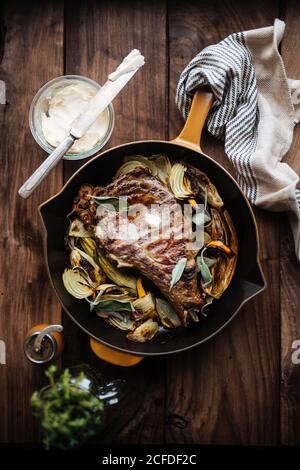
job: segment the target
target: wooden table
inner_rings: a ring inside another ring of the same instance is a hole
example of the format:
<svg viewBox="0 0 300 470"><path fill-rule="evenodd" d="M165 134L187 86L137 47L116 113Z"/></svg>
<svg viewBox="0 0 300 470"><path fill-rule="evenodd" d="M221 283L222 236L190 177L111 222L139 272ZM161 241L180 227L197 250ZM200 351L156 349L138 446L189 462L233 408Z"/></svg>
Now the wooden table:
<svg viewBox="0 0 300 470"><path fill-rule="evenodd" d="M110 432L104 438L107 442L130 443L187 443L261 445L300 444L300 365L293 365L291 359L293 341L300 338L300 263L295 260L292 239L286 216L256 210L261 242L261 258L269 289L246 305L234 321L218 336L203 346L176 356L145 360L135 368L125 369L110 366L96 359L90 351L87 338L63 313L48 280L42 250L42 229L37 210L38 204L56 193L80 164L62 162L28 201L20 200L16 190L43 160L45 155L32 138L28 124L28 110L34 94L46 81L63 74L82 74L102 83L107 75L133 47L140 48L148 63L115 101L116 127L107 147L139 139L167 139L175 137L183 124L174 102L175 89L180 72L193 56L204 47L220 40L232 32L271 25L276 17L283 18L288 26L280 49L289 76L300 79L300 4L296 1L211 1L107 1L65 2L47 1L30 5L7 0L0 14L0 78L6 82L7 104L0 105L1 199L0 223L1 239L0 339L6 342L6 365L0 365L0 442L37 442L35 426L29 407L29 396L44 382L43 369L26 362L22 348L24 337L29 328L38 323L63 322L67 344L62 359L62 368L85 360L95 364L108 376L125 376L141 398L138 402L132 403L115 418ZM205 135L205 149L227 168L231 169L224 155L222 144ZM299 172L300 129L296 129L293 147L285 159Z"/></svg>

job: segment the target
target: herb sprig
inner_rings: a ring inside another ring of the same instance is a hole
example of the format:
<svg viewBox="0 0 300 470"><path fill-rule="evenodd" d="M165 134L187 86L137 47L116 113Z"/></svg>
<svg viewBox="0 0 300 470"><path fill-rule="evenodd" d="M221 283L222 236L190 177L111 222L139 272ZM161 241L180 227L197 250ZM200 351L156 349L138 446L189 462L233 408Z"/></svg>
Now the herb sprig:
<svg viewBox="0 0 300 470"><path fill-rule="evenodd" d="M56 367L51 365L45 374L49 380L49 385L42 393L34 392L31 398L31 404L33 411L41 426L43 433L43 439L46 449L53 448L68 449L72 449L78 446L96 434L102 422L104 405L99 399L87 390L80 388L80 384L85 378L84 372L79 373L77 377L73 378L68 369L64 370L59 379L55 380Z"/></svg>

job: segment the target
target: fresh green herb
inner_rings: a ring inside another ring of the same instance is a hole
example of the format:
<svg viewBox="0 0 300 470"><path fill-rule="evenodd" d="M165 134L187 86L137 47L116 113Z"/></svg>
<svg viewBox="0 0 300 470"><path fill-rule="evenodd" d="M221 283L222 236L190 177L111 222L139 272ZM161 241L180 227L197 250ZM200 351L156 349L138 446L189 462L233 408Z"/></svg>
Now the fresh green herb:
<svg viewBox="0 0 300 470"><path fill-rule="evenodd" d="M179 281L184 271L187 262L187 258L183 258L179 260L175 266L172 271L172 276L171 280L170 289L171 290L175 284Z"/></svg>
<svg viewBox="0 0 300 470"><path fill-rule="evenodd" d="M101 204L103 207L109 211L115 211L119 212L126 211L128 210L128 206L127 199L125 198L120 197L104 196L92 196L92 199L99 205Z"/></svg>
<svg viewBox="0 0 300 470"><path fill-rule="evenodd" d="M131 302L130 301L118 300L101 300L101 298L95 307L99 310L108 312L117 311L125 311L132 312L134 311L134 307L133 307Z"/></svg>
<svg viewBox="0 0 300 470"><path fill-rule="evenodd" d="M203 282L203 286L206 287L212 282L213 278L210 269L216 262L216 258L209 258L204 256L206 249L204 248L201 253L197 258L197 264L200 271Z"/></svg>
<svg viewBox="0 0 300 470"><path fill-rule="evenodd" d="M198 226L204 225L211 221L211 217L208 211L206 210L202 210L204 211L199 211L194 214L192 218L192 221Z"/></svg>
<svg viewBox="0 0 300 470"><path fill-rule="evenodd" d="M197 261L198 265L201 275L203 282L203 286L206 287L212 282L212 275L209 268L201 258L201 256L199 257L197 257Z"/></svg>
<svg viewBox="0 0 300 470"><path fill-rule="evenodd" d="M51 448L72 449L78 446L91 437L96 434L102 422L104 405L98 398L87 390L80 388L80 385L86 377L83 371L75 378L72 377L68 369L63 372L58 380L55 379L56 367L51 365L46 373L49 380L49 385L42 393L34 392L31 398L31 404L33 411L41 426L44 436L43 441L47 449Z"/></svg>

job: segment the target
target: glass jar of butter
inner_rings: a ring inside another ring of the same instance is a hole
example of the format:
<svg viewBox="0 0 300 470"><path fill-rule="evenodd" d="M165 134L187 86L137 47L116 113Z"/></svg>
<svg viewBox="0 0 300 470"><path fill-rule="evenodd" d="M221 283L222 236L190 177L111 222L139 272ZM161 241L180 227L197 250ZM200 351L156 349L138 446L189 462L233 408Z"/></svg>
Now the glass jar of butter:
<svg viewBox="0 0 300 470"><path fill-rule="evenodd" d="M68 132L69 124L78 116L89 99L101 88L99 84L88 78L76 75L65 75L54 79L46 83L36 94L32 102L29 113L29 123L32 134L36 141L47 153L51 153L54 149L64 138ZM114 126L114 110L111 103L103 112L96 121L82 138L78 140L64 157L66 160L77 160L86 158L98 152L108 141L112 133Z"/></svg>

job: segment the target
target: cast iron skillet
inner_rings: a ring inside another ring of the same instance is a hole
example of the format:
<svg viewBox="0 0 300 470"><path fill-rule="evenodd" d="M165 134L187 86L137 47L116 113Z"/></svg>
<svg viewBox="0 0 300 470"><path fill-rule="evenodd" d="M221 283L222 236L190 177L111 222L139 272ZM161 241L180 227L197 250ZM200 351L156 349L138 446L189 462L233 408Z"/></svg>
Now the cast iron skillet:
<svg viewBox="0 0 300 470"><path fill-rule="evenodd" d="M199 144L202 129L212 102L212 94L199 90L195 95L189 116L184 128L178 138L171 142L159 141L143 141L125 144L103 152L79 169L70 179L59 193L41 205L39 209L46 231L45 247L48 270L54 289L63 307L75 323L93 338L105 345L123 352L144 356L176 353L196 346L208 340L221 330L230 322L245 303L265 288L265 281L258 258L259 246L257 228L252 209L237 183L228 172L212 159L201 151ZM232 218L238 234L239 252L236 271L232 282L219 301L214 303L207 318L186 328L182 327L172 330L159 332L153 340L144 344L132 342L126 339L124 332L115 329L107 324L90 311L88 303L84 300L76 300L65 289L62 282L62 274L66 265L66 255L64 247L64 238L68 225L66 214L70 212L73 199L82 183L90 183L96 186L109 183L122 163L122 156L136 154L148 156L159 153L166 154L173 161L186 160L206 173L218 189Z"/></svg>

